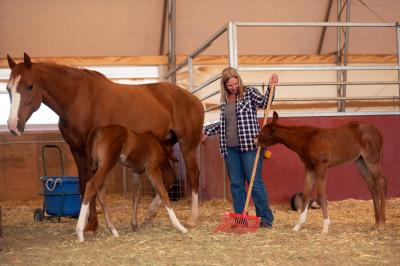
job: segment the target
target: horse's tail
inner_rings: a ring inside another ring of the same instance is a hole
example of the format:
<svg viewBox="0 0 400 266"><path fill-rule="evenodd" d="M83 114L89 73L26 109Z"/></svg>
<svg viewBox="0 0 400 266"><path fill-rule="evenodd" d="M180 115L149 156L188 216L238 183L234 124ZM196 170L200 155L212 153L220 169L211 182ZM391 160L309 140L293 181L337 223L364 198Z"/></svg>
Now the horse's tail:
<svg viewBox="0 0 400 266"><path fill-rule="evenodd" d="M178 142L177 136L176 136L175 132L171 131L170 130L163 142L165 145L169 145L172 146Z"/></svg>
<svg viewBox="0 0 400 266"><path fill-rule="evenodd" d="M174 162L178 162L177 158L174 156L173 147L177 142L178 140L174 132L172 131L171 130L167 136L167 138L160 142L161 145L168 159Z"/></svg>
<svg viewBox="0 0 400 266"><path fill-rule="evenodd" d="M162 148L163 148L164 154L165 154L167 159L172 161L174 162L178 162L178 159L175 157L173 149L173 144L167 140L160 143Z"/></svg>

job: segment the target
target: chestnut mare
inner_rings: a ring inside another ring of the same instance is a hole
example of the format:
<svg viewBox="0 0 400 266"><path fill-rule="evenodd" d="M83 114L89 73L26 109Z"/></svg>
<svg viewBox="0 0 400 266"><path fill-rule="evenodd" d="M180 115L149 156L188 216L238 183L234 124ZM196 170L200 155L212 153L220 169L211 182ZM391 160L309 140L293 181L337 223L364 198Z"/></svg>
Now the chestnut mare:
<svg viewBox="0 0 400 266"><path fill-rule="evenodd" d="M383 150L382 152L383 139L378 129L367 123L355 122L351 122L343 126L336 128L320 128L309 126L286 126L278 124L278 114L274 111L272 122L268 124L262 129L258 138L258 143L264 146L268 146L280 143L297 153L305 166L305 183L303 197L303 204L299 220L292 230L298 231L306 219L309 199L315 182L316 184L317 195L322 208L324 222L322 233L327 233L329 228L330 220L328 214L326 200L326 173L328 168L340 165L349 162L354 161L358 167L362 176L366 182L373 199L376 224L375 222L376 229L381 230L385 229L385 210L386 180L383 174L382 163Z"/></svg>
<svg viewBox="0 0 400 266"><path fill-rule="evenodd" d="M171 137L177 139L185 162L188 184L191 188L191 214L188 221L188 226L196 226L199 217L198 206L199 171L196 159L196 149L199 143L204 119L204 110L201 101L189 92L174 84L168 83L160 83L137 85L125 85L113 83L98 72L48 63L32 63L30 57L24 53L24 61L18 64L7 54L8 63L11 70L10 78L7 88L11 102L11 108L8 123L9 130L16 135L21 135L24 130L25 124L30 117L40 106L42 102L55 112L59 117L59 129L69 147L77 165L80 182L80 192L84 194L86 182L93 174L88 171L85 150L87 136L92 129L114 124L118 124L139 133L150 131L161 141ZM85 230L94 232L97 228L98 224L94 197L91 202L89 219ZM135 189L134 195L135 205L138 201L140 189ZM140 185L139 179L135 178L136 186Z"/></svg>
<svg viewBox="0 0 400 266"><path fill-rule="evenodd" d="M169 152L164 144L160 142L152 133L136 133L124 127L117 125L112 125L92 130L89 134L87 142L87 148L88 168L96 174L87 182L76 230L80 242L84 241L83 228L87 221L88 206L92 198L97 195L103 209L108 227L114 236L119 236L111 220L111 216L105 201L105 196L106 190L104 184L106 178L110 170L118 163L133 170L137 174L146 174L150 180L165 206L172 223L176 229L183 233L187 233L187 229L181 225L174 212L166 188L170 188L173 184L176 178L176 173L169 161L170 159L176 161L172 154L172 148ZM132 218L132 226L135 231L137 212L137 208L134 208Z"/></svg>

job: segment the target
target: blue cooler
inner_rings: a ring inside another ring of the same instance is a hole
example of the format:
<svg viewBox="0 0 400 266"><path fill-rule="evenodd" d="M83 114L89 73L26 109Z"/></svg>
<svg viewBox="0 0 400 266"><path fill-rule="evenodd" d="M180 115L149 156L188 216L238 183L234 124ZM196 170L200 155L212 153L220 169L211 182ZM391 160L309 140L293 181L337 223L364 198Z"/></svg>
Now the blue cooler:
<svg viewBox="0 0 400 266"><path fill-rule="evenodd" d="M81 205L81 198L79 190L79 178L76 176L43 176L39 179L42 181L43 187L44 202L45 210L42 210L53 216L79 216L80 209Z"/></svg>

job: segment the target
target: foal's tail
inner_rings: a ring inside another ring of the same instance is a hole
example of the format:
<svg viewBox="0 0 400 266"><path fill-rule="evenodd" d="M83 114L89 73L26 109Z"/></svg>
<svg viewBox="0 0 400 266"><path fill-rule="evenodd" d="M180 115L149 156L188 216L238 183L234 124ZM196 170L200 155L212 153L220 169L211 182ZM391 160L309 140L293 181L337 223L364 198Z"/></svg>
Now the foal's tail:
<svg viewBox="0 0 400 266"><path fill-rule="evenodd" d="M96 141L95 143L97 132L99 131L96 129L92 129L89 133L87 139L86 146L86 150L87 166L88 170L92 172L93 173L97 171L98 165L98 160L96 150Z"/></svg>

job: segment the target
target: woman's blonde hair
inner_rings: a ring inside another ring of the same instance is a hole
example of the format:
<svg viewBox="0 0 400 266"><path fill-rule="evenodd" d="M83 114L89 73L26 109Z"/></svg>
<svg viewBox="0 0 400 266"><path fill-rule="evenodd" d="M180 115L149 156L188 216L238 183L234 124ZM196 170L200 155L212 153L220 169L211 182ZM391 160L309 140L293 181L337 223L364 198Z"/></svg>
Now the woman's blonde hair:
<svg viewBox="0 0 400 266"><path fill-rule="evenodd" d="M226 87L226 83L233 77L234 77L238 80L239 86L239 99L243 99L244 91L245 89L243 85L242 80L236 69L232 68L233 67L228 67L223 70L221 76L221 98L220 102L223 103L227 103L228 98L227 100L228 92Z"/></svg>

